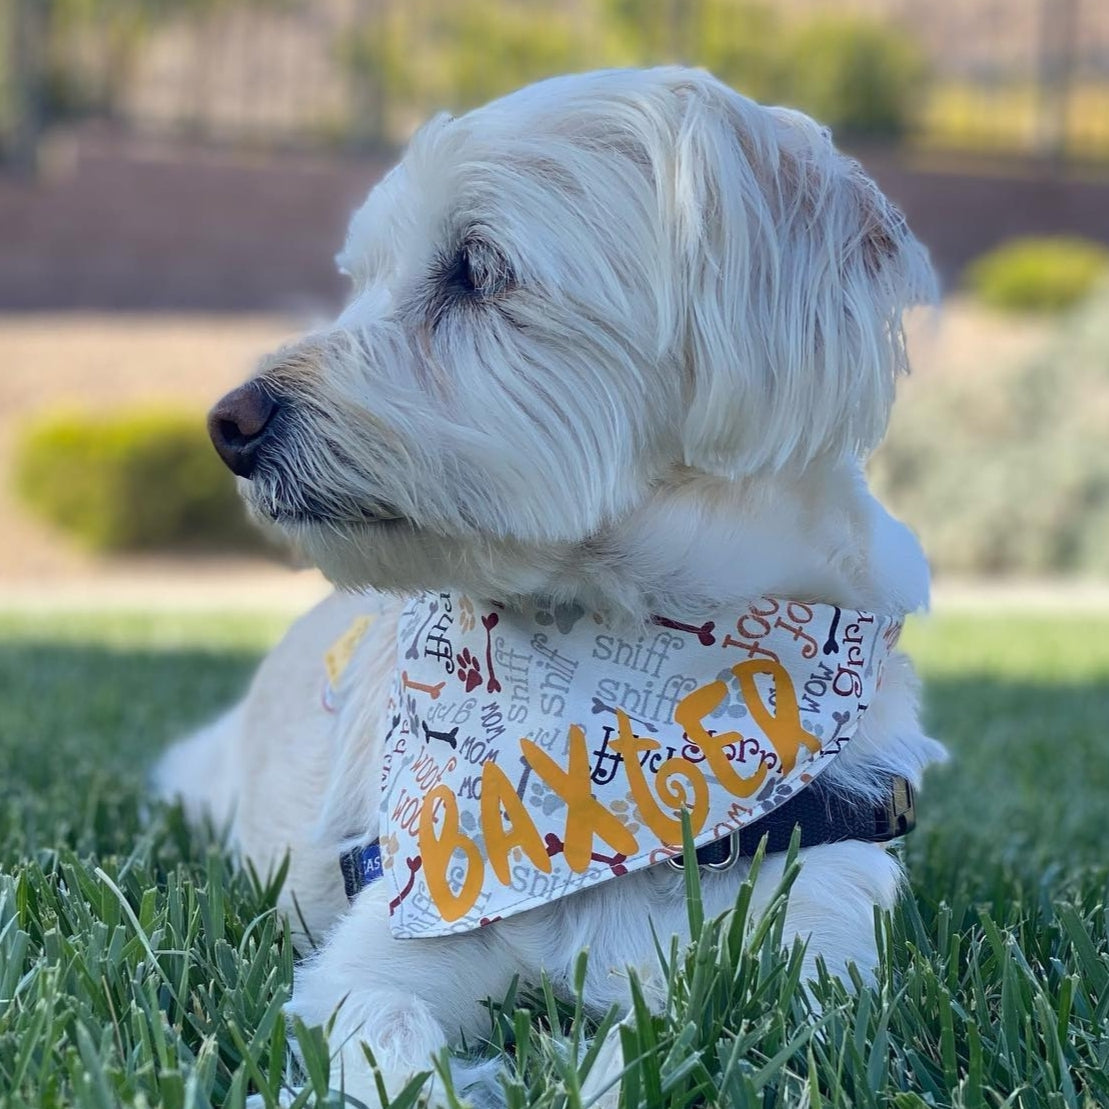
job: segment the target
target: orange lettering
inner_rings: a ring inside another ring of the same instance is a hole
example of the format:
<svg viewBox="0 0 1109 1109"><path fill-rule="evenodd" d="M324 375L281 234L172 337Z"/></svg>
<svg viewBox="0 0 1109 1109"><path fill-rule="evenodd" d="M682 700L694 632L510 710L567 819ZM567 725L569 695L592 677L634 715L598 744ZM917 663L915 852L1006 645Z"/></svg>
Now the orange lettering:
<svg viewBox="0 0 1109 1109"><path fill-rule="evenodd" d="M675 708L674 720L682 727L689 739L700 747L720 784L733 795L744 797L752 795L763 783L768 768L762 761L757 771L749 777L745 778L736 773L725 750L730 744L741 745L744 737L735 732L727 732L712 736L704 727L703 720L714 712L727 698L729 688L722 680L716 680L694 690L683 698ZM745 665L762 665L757 662L737 664L732 671L737 673Z"/></svg>
<svg viewBox="0 0 1109 1109"><path fill-rule="evenodd" d="M663 844L680 845L682 840L681 820L665 812L650 789L639 757L641 753L658 749L660 745L657 740L635 736L628 715L618 709L616 713L618 724L618 738L609 742L609 749L621 755L632 795L644 823ZM655 788L671 808L679 810L689 805L689 792L694 796L689 820L695 835L702 829L708 813L708 787L704 776L696 766L681 758L671 758L662 763L655 775ZM677 776L685 777L688 787L672 780Z"/></svg>
<svg viewBox="0 0 1109 1109"><path fill-rule="evenodd" d="M801 722L796 694L787 670L781 664L771 661L753 660L736 665L733 670L739 681L744 701L756 722L770 740L779 756L783 775L791 774L796 764L798 752L802 744L815 754L821 750L820 740L804 728ZM775 693L773 715L761 699L754 680L755 674L768 674L773 678Z"/></svg>
<svg viewBox="0 0 1109 1109"><path fill-rule="evenodd" d="M563 769L531 740L521 739L521 751L532 768L567 805L564 850L567 863L574 872L581 873L588 868L592 859L594 835L599 836L616 852L628 856L636 852L637 842L629 830L592 795L589 756L583 730L578 724L569 727L569 756L567 770Z"/></svg>
<svg viewBox="0 0 1109 1109"><path fill-rule="evenodd" d="M481 827L485 839L486 853L495 874L502 885L509 885L509 852L516 847L520 847L536 868L548 874L551 870L550 858L532 818L502 768L490 760L483 765L481 788ZM508 827L503 824L502 811L507 815Z"/></svg>
<svg viewBox="0 0 1109 1109"><path fill-rule="evenodd" d="M480 851L475 843L460 830L457 798L445 784L439 784L425 795L420 813L418 841L429 891L443 919L449 922L461 918L473 907L481 891L484 868ZM455 850L461 850L466 857L466 871L461 890L456 894L452 888L446 871ZM441 800L443 808L443 829L438 835L435 829L435 809Z"/></svg>

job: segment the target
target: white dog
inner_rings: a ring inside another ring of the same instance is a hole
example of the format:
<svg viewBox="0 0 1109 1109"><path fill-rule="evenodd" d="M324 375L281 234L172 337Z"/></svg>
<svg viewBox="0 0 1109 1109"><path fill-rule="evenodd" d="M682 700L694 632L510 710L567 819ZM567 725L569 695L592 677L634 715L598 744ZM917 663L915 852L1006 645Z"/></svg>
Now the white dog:
<svg viewBox="0 0 1109 1109"><path fill-rule="evenodd" d="M230 823L236 849L263 870L292 854L282 906L324 943L298 971L291 1008L310 1023L334 1019L335 1085L377 1104L366 1044L393 1094L441 1048L487 1028L482 999L500 996L514 977L568 984L579 951L590 949L585 999L595 1012L627 1000L627 967L657 987L656 936L688 936L682 873L662 862L679 850L678 809L687 809L698 844L723 843L701 879L708 913L728 909L750 864L732 832L798 798L816 797L833 826L809 835L786 923L833 972L875 966L872 908L894 903L901 871L883 841L899 828L867 834L874 813L943 752L920 732L911 667L893 648L901 617L927 603L927 568L915 538L870 496L860 465L884 433L903 355L902 310L934 295L928 259L899 214L820 126L795 111L758 106L701 72L670 68L596 73L543 82L459 118L434 118L354 217L340 263L354 283L350 303L334 323L275 355L212 411L211 433L255 514L276 521L340 587L402 597L374 603L363 593L337 595L300 621L262 666L246 699L215 725L170 751L157 772L161 790L182 799L191 815ZM755 885L764 904L782 875L781 827Z"/></svg>

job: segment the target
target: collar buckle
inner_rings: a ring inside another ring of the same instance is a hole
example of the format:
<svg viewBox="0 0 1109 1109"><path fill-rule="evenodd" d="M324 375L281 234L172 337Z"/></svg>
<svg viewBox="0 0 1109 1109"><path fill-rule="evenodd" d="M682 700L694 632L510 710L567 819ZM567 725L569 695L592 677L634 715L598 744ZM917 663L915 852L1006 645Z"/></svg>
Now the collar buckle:
<svg viewBox="0 0 1109 1109"><path fill-rule="evenodd" d="M916 827L915 795L912 785L906 778L898 776L891 779L891 788L883 806L875 811L877 842L894 839L906 835Z"/></svg>
<svg viewBox="0 0 1109 1109"><path fill-rule="evenodd" d="M730 870L742 856L740 848L740 832L736 830L723 838L704 845L696 850L696 861L699 869L717 872L724 872ZM666 864L676 870L681 871L685 869L684 857L680 854L667 858Z"/></svg>

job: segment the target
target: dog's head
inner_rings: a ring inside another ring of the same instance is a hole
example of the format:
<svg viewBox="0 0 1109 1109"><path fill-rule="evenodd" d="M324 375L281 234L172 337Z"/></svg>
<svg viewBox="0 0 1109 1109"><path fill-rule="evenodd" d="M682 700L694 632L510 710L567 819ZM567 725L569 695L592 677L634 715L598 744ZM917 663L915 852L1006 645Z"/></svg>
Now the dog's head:
<svg viewBox="0 0 1109 1109"><path fill-rule="evenodd" d="M826 131L798 112L756 105L700 71L661 69L605 72L544 81L460 118L432 120L355 216L339 263L354 283L350 303L333 324L269 358L251 383L220 401L210 419L218 449L241 477L253 510L282 524L335 581L403 590L454 585L513 594L541 590L551 560L588 545L677 475L697 471L736 479L870 450L885 431L897 372L904 367L900 314L906 306L933 295L926 255L897 212L853 161L836 152Z"/></svg>

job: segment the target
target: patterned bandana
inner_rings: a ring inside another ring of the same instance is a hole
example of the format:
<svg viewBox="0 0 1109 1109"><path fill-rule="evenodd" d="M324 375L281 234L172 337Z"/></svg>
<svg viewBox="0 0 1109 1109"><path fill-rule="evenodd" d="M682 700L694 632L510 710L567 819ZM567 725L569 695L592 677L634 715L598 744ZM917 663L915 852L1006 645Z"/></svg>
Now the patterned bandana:
<svg viewBox="0 0 1109 1109"><path fill-rule="evenodd" d="M694 626L658 616L644 633L624 638L578 606L538 608L526 614L451 593L427 593L407 605L399 624L397 670L385 721L380 861L391 891L391 930L402 939L468 931L681 853L681 809L688 811L697 847L716 841L768 814L813 780L850 741L879 684L884 663L900 634L901 620L829 606L766 598L728 616Z"/></svg>

